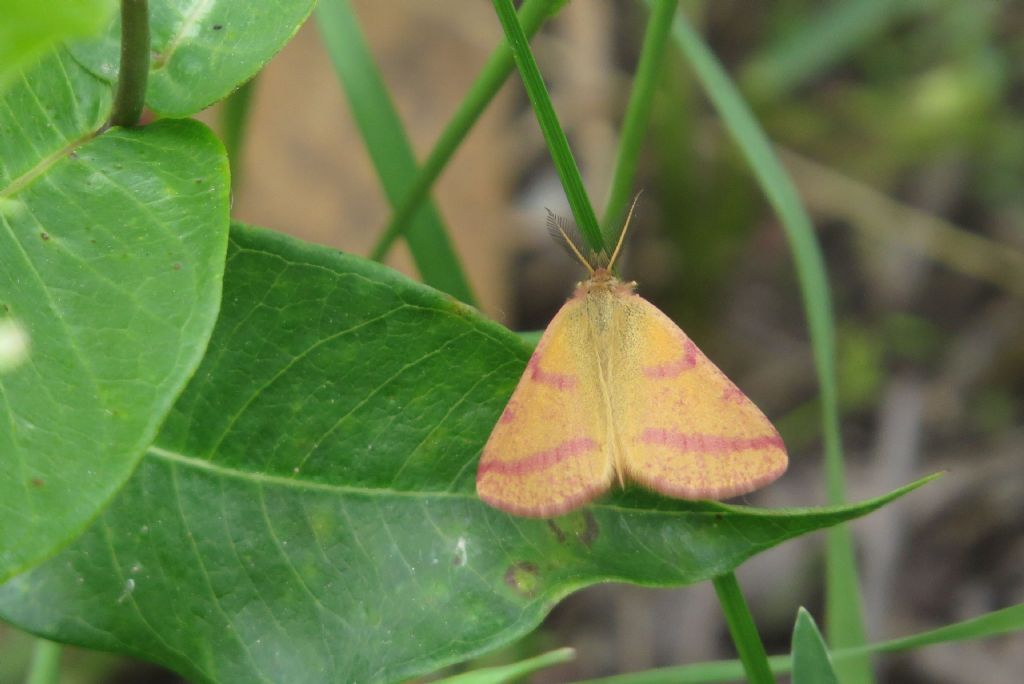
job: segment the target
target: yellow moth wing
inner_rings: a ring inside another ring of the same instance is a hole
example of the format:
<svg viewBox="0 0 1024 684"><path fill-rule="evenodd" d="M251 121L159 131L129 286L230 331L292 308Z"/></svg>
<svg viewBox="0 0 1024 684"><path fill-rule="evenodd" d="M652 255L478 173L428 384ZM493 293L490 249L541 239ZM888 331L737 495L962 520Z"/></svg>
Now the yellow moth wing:
<svg viewBox="0 0 1024 684"><path fill-rule="evenodd" d="M638 295L623 292L615 293L615 316L618 341L614 342L609 366L616 425L621 452L617 464L630 479L661 493L678 498L695 499L722 499L747 493L768 484L783 474L788 462L784 444L771 422L696 346L670 318Z"/></svg>
<svg viewBox="0 0 1024 684"><path fill-rule="evenodd" d="M594 347L581 297L574 297L563 306L546 329L518 385L483 450L477 476L477 493L490 505L514 514L532 517L552 517L576 508L606 491L612 482L613 473L607 447L607 423L601 401L597 364L592 355L583 352Z"/></svg>

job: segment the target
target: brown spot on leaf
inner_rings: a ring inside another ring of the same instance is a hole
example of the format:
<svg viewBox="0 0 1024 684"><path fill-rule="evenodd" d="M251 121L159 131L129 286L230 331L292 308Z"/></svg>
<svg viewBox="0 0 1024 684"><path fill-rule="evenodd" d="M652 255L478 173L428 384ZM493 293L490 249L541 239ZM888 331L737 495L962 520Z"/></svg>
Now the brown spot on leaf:
<svg viewBox="0 0 1024 684"><path fill-rule="evenodd" d="M566 540L566 536L562 529L559 527L555 521L549 519L547 522L549 528L555 536L559 544L563 544Z"/></svg>
<svg viewBox="0 0 1024 684"><path fill-rule="evenodd" d="M522 561L510 565L505 574L504 579L505 583L520 595L526 597L532 597L536 592L539 581L539 571L537 567L534 563L526 561Z"/></svg>
<svg viewBox="0 0 1024 684"><path fill-rule="evenodd" d="M45 241L49 241L50 239L50 235L46 232L41 232L40 235L41 239Z"/></svg>
<svg viewBox="0 0 1024 684"><path fill-rule="evenodd" d="M35 477L30 480L32 486L36 488L40 488L44 486L45 483L43 479Z"/></svg>
<svg viewBox="0 0 1024 684"><path fill-rule="evenodd" d="M182 264L178 262L177 262L172 265L173 270L177 271L181 270L182 266Z"/></svg>
<svg viewBox="0 0 1024 684"><path fill-rule="evenodd" d="M600 529L596 519L591 511L585 510L583 514L585 529L578 535L581 542L589 549L600 534Z"/></svg>

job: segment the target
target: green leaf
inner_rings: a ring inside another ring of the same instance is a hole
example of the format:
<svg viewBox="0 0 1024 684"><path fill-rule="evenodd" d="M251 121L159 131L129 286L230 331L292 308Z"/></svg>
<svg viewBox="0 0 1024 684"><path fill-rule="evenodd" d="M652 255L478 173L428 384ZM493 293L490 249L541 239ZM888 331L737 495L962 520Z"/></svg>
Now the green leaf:
<svg viewBox="0 0 1024 684"><path fill-rule="evenodd" d="M573 648L561 648L535 657L512 664L479 669L437 681L436 684L504 684L517 681L528 675L545 668L571 661L576 656Z"/></svg>
<svg viewBox="0 0 1024 684"><path fill-rule="evenodd" d="M813 619L802 606L798 611L792 639L792 684L839 684L832 666L831 659L823 639Z"/></svg>
<svg viewBox="0 0 1024 684"><path fill-rule="evenodd" d="M153 58L150 64L146 105L160 115L174 117L189 116L225 97L252 77L291 39L312 11L315 0L276 0L272 2L238 2L230 0L163 0L149 3ZM120 17L116 16L102 39L74 42L70 48L75 57L96 75L111 82L116 80L119 65Z"/></svg>
<svg viewBox="0 0 1024 684"><path fill-rule="evenodd" d="M36 0L0 0L0 16L3 20L0 24L0 94L34 59L39 58L54 44L69 37L95 34L105 27L116 6L114 0L51 0L47 3Z"/></svg>
<svg viewBox="0 0 1024 684"><path fill-rule="evenodd" d="M7 620L55 640L128 653L160 662L200 682L394 681L429 672L504 644L534 629L557 600L582 586L614 579L659 587L697 582L728 571L755 553L802 534L868 513L917 485L856 505L832 508L768 510L714 503L667 500L639 490L620 492L596 505L553 521L516 518L486 506L474 494L477 457L529 357L530 346L475 310L378 264L273 233L236 226L229 247L221 314L204 360L130 482L89 532L53 561L0 587L0 612Z"/></svg>
<svg viewBox="0 0 1024 684"><path fill-rule="evenodd" d="M112 129L93 137L109 106L109 89L60 50L47 56L3 95L0 115L0 317L9 317L27 336L28 359L0 376L0 578L5 578L48 557L84 529L128 477L202 355L217 313L228 222L228 185L226 159L218 140L200 123L171 121L136 130Z"/></svg>
<svg viewBox="0 0 1024 684"><path fill-rule="evenodd" d="M396 109L364 38L357 17L348 0L325 0L317 7L317 22L333 64L345 91L350 107L385 193L393 209L413 187L419 171L415 156ZM406 235L406 241L423 281L469 304L475 304L473 293L449 238L439 212L432 201L426 201L414 216Z"/></svg>

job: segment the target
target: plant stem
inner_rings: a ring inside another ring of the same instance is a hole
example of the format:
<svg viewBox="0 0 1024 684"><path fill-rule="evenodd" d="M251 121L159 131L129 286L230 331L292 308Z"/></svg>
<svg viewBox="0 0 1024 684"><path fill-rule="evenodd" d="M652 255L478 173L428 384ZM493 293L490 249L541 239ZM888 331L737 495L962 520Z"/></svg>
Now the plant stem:
<svg viewBox="0 0 1024 684"><path fill-rule="evenodd" d="M60 662L62 651L61 645L45 639L36 638L33 653L26 684L56 684L59 678Z"/></svg>
<svg viewBox="0 0 1024 684"><path fill-rule="evenodd" d="M716 577L712 581L728 625L729 630L750 684L774 684L774 680L765 650L752 617L734 573L730 572Z"/></svg>
<svg viewBox="0 0 1024 684"><path fill-rule="evenodd" d="M222 136L229 160L231 169L231 183L233 188L237 188L241 180L243 145L245 133L247 127L251 102L255 83L258 76L251 79L244 84L225 100L221 112L221 124Z"/></svg>
<svg viewBox="0 0 1024 684"><path fill-rule="evenodd" d="M136 126L143 110L149 68L150 48L150 32L147 0L121 0L121 44L118 83L111 119L111 125L126 127Z"/></svg>
<svg viewBox="0 0 1024 684"><path fill-rule="evenodd" d="M400 203L371 253L371 259L382 261L396 240L404 234L416 212L428 195L431 188L481 114L497 93L514 67L513 57L507 43L503 43L494 50L480 74L461 103L423 164L415 181ZM557 0L526 0L520 9L519 19L525 34L531 38L556 7Z"/></svg>
<svg viewBox="0 0 1024 684"><path fill-rule="evenodd" d="M641 53L621 132L612 181L601 224L604 234L610 236L614 225L619 222L628 202L635 173L638 156L645 134L665 48L678 2L677 0L653 0L651 14L645 31Z"/></svg>
<svg viewBox="0 0 1024 684"><path fill-rule="evenodd" d="M517 18L511 0L493 0L494 7L501 23L527 93L550 151L578 227L590 246L599 253L604 250L604 242L593 208L586 194L578 167L568 145L568 141L556 115L547 90L529 46L525 33Z"/></svg>

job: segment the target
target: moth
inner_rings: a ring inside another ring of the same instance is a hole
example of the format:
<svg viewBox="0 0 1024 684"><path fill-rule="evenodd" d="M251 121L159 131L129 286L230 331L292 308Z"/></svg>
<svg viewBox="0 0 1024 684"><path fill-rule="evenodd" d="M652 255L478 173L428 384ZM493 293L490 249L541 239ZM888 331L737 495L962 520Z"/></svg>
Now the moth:
<svg viewBox="0 0 1024 684"><path fill-rule="evenodd" d="M785 445L771 422L697 347L669 317L636 293L636 283L622 281L612 273L636 205L635 198L612 255L590 253L580 240L572 239L568 224L549 213L549 230L588 270L589 278L581 282L545 330L516 388L484 447L477 472L477 494L489 505L515 515L540 518L564 515L628 480L670 497L685 499L722 499L749 493L775 480L785 472L788 461Z"/></svg>

